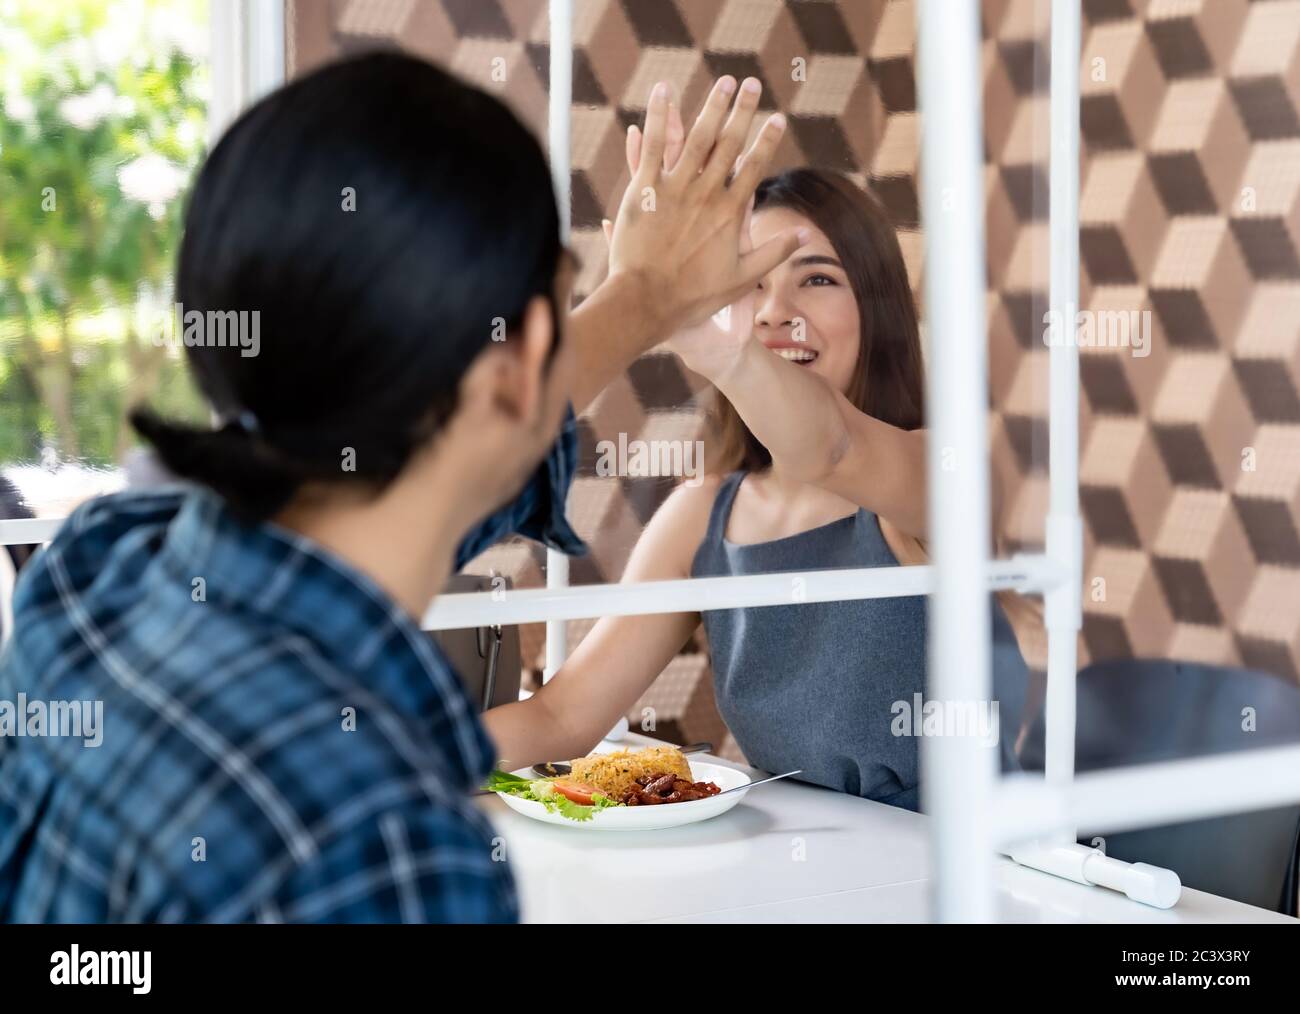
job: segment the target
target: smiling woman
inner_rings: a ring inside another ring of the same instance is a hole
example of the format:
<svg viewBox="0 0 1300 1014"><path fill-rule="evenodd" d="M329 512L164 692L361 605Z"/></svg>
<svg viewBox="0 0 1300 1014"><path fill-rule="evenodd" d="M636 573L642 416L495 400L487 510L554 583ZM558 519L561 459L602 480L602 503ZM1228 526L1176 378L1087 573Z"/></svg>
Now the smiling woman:
<svg viewBox="0 0 1300 1014"><path fill-rule="evenodd" d="M859 411L903 431L918 430L923 423L923 369L917 316L898 240L886 214L874 198L837 174L803 167L766 179L756 193L751 238L757 242L775 227L815 226L814 241L760 284L751 314L754 337L786 359L806 362ZM717 412L721 445L716 466L719 470L760 469L772 463L772 452L755 435L729 399L719 398Z"/></svg>
<svg viewBox="0 0 1300 1014"><path fill-rule="evenodd" d="M681 485L649 523L624 572L624 582L766 574L841 567L892 568L923 559L926 515L923 371L918 322L904 261L892 226L875 199L838 174L805 167L768 178L759 185L741 249L796 230L807 242L720 315L677 333L667 345L716 387L721 448L702 483ZM918 698L926 686L927 615L923 595L805 604L799 577L792 576L789 604L601 619L558 673L529 700L490 711L485 718L501 753L515 763L584 753L643 693L702 622L707 636L719 712L749 762L768 771L800 770L802 780L910 809L919 807L919 752L916 738L897 731L896 710ZM993 609L995 696L1002 735L989 738L1007 770L1018 766L1013 748L1029 674L1004 611Z"/></svg>

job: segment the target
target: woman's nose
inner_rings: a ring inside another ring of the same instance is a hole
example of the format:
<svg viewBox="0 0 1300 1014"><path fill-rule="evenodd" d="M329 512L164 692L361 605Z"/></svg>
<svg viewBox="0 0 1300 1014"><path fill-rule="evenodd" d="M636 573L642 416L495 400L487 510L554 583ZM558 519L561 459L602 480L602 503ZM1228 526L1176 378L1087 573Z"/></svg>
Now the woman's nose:
<svg viewBox="0 0 1300 1014"><path fill-rule="evenodd" d="M789 325L795 314L790 303L778 289L768 289L760 292L760 299L755 318L755 323L768 328L775 328Z"/></svg>

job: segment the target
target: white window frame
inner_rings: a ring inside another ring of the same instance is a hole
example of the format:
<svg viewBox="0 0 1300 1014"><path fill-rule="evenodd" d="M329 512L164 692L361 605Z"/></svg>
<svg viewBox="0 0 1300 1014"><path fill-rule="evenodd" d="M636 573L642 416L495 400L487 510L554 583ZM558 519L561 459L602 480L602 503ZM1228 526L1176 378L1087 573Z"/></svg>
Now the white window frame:
<svg viewBox="0 0 1300 1014"><path fill-rule="evenodd" d="M993 859L999 850L1021 864L1081 882L1123 891L1136 900L1168 908L1178 898L1178 879L1170 872L1124 863L1075 843L1078 825L1124 830L1300 802L1300 745L1074 774L1076 643L1081 624L1082 529L1078 508L1078 348L1070 341L1050 347L1049 413L1050 495L1045 552L990 561L987 540L970 535L990 531L987 466L985 259L983 224L981 43L978 0L917 0L918 88L922 116L921 200L926 256L925 291L930 354L927 380L929 509L932 565L568 587L568 558L549 551L546 589L439 596L423 619L426 629L546 621L548 673L556 671L565 658L564 621L576 618L790 604L793 579L800 578L806 603L923 594L930 595L928 699L959 702L989 700L991 642L988 591L1006 588L1044 595L1048 648L1045 773L999 776L995 756L974 737L925 737L923 801L931 822L935 917L942 921L990 921L996 916ZM1078 303L1079 99L1081 12L1078 0L1051 0L1051 308L1059 312ZM214 32L224 44L237 39L236 58L214 46L216 123L283 79L283 5L277 0L214 2ZM552 167L562 210L568 208L573 0L551 0L550 134ZM0 520L0 544L49 541L62 519Z"/></svg>
<svg viewBox="0 0 1300 1014"><path fill-rule="evenodd" d="M208 110L209 143L214 143L242 110L285 81L285 0L210 0L210 71L211 91Z"/></svg>

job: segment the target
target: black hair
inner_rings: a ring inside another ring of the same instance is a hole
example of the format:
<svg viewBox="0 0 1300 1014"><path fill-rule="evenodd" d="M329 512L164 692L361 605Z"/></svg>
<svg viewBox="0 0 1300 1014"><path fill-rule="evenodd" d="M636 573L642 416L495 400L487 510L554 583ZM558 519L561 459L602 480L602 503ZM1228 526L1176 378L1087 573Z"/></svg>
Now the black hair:
<svg viewBox="0 0 1300 1014"><path fill-rule="evenodd" d="M231 126L206 160L188 201L175 295L186 316L259 312L254 343L185 343L195 381L225 425L209 430L166 421L141 408L130 419L170 471L215 489L244 517L267 518L286 504L305 481L361 481L381 490L455 412L459 380L489 341L515 332L532 297L545 296L558 325L553 288L562 250L555 196L545 156L537 140L501 101L414 57L385 51L335 63L289 83L254 105ZM351 448L353 470L345 470L345 449Z"/></svg>

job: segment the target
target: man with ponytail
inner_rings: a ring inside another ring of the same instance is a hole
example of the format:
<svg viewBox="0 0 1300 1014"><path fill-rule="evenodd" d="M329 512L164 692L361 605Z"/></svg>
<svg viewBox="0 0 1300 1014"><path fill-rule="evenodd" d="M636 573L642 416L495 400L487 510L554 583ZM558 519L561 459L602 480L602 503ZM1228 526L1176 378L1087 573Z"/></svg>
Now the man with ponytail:
<svg viewBox="0 0 1300 1014"><path fill-rule="evenodd" d="M0 667L0 699L103 702L103 742L93 749L78 739L0 737L0 919L7 921L509 921L518 917L514 886L487 824L468 800L496 759L494 746L445 658L421 631L418 621L452 570L502 536L516 531L571 553L584 549L562 514L576 456L573 416L642 351L730 303L788 257L801 240L793 231L744 254L737 243L746 206L775 149L784 121L771 119L744 150L758 100L757 81L719 80L689 135L673 135L668 88L658 85L648 104L641 166L612 230L609 278L569 317L572 260L562 246L551 178L540 146L500 101L413 57L384 53L338 63L296 80L251 107L216 144L190 195L174 296L199 315L259 313L257 355L238 343L186 341L186 357L217 423L198 428L137 410L131 420L179 485L107 496L81 506L23 573L15 596L15 634ZM644 188L655 190L655 211L641 210Z"/></svg>

